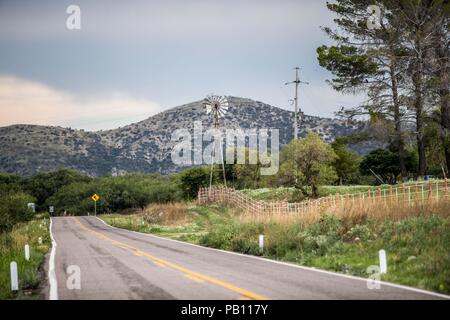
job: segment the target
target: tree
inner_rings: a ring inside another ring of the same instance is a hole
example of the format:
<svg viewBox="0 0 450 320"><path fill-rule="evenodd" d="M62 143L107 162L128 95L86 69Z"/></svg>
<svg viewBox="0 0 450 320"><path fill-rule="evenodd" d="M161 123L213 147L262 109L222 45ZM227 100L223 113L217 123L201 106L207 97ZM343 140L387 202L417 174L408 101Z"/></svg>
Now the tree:
<svg viewBox="0 0 450 320"><path fill-rule="evenodd" d="M23 181L23 178L17 175L12 174L0 173L0 196L4 195L21 191L23 191L22 185Z"/></svg>
<svg viewBox="0 0 450 320"><path fill-rule="evenodd" d="M443 4L443 9L433 22L437 30L434 34L432 40L434 51L431 55L431 60L433 76L433 80L432 82L435 95L437 98L436 104L439 105L440 117L438 122L440 125L440 138L442 142L444 155L447 168L447 175L450 170L450 87L449 83L450 65L450 37L449 33L450 15L450 2L446 0Z"/></svg>
<svg viewBox="0 0 450 320"><path fill-rule="evenodd" d="M360 160L358 155L353 152L347 150L342 140L338 138L332 143L332 147L334 151L337 156L333 162L333 166L337 174L339 181L340 186L344 183L349 183L352 177L358 172L359 168L359 164Z"/></svg>
<svg viewBox="0 0 450 320"><path fill-rule="evenodd" d="M398 159L398 155L388 150L384 149L375 149L368 154L364 157L360 164L360 168L361 174L366 175L371 175L375 174L382 178L383 182L393 184L397 183L397 177L401 172ZM416 165L415 160L412 154L408 154L405 158L405 162L407 169L412 169Z"/></svg>
<svg viewBox="0 0 450 320"><path fill-rule="evenodd" d="M200 187L205 187L209 186L210 176L210 168L205 166L201 166L199 167L195 167L189 168L181 172L179 176L180 182L180 186L183 194L185 198L190 199L196 198ZM213 181L215 181L215 176L213 176Z"/></svg>
<svg viewBox="0 0 450 320"><path fill-rule="evenodd" d="M56 171L44 173L41 173L29 178L24 181L24 189L29 193L36 198L38 209L43 210L46 199L54 194L62 187L69 184L77 182L88 182L92 179L73 170L69 169L61 169Z"/></svg>
<svg viewBox="0 0 450 320"><path fill-rule="evenodd" d="M236 178L236 183L238 188L242 189L243 188L259 188L261 181L261 168L262 166L259 161L255 164L246 163L248 159L248 163L251 156L257 159L257 150L250 150L249 148L245 148L244 153L245 151L245 158L246 160L244 164L234 164L234 170Z"/></svg>
<svg viewBox="0 0 450 320"><path fill-rule="evenodd" d="M426 153L428 168L428 173L435 175L445 175L446 162L445 141L443 141L441 134L440 111L437 107L430 115L425 118L424 140L426 147Z"/></svg>
<svg viewBox="0 0 450 320"><path fill-rule="evenodd" d="M351 108L345 108L338 114L350 118L362 115L369 115L380 114L382 118L394 122L394 136L384 135L385 140L389 143L395 143L398 154L402 175L406 177L406 170L404 162L404 145L403 124L406 116L402 103L401 90L404 80L402 76L405 68L405 51L401 42L401 32L394 18L395 14L386 12L378 28L368 28L367 22L371 14L367 9L372 2L352 0L338 0L334 3L327 3L328 9L339 16L334 20L340 30L334 30L325 26L324 31L339 45L333 46L322 46L317 49L319 64L333 73L335 77L330 81L334 89L345 92L367 92L368 100L361 105Z"/></svg>
<svg viewBox="0 0 450 320"><path fill-rule="evenodd" d="M315 133L309 132L305 138L297 140L293 140L281 150L280 158L281 164L279 172L280 180L292 184L306 196L318 197L318 185L328 183L336 180L337 176L332 164L337 157L331 146L327 144ZM307 187L310 187L311 193L308 192Z"/></svg>
<svg viewBox="0 0 450 320"><path fill-rule="evenodd" d="M445 152L450 161L450 145L448 139L450 128L449 89L448 81L449 67L449 46L448 27L450 6L447 0L419 0L415 1L389 0L382 0L375 2L381 10L378 28L368 28L367 22L371 13L367 10L372 1L348 0L338 0L327 4L328 9L337 14L338 18L334 20L340 29L324 28L325 32L338 44L330 47L324 46L317 49L320 65L331 71L335 77L332 81L333 87L338 91L366 92L368 99L363 105L345 109L342 114L352 116L364 114L381 114L386 119L393 121L395 132L392 142L398 155L402 176L406 174L404 133L405 129L404 123L409 120L413 123L419 160L418 167L418 177L423 177L427 171L426 143L424 138L425 120L428 112L433 108L432 85L434 77L441 108L441 123L442 129L441 138L446 146Z"/></svg>

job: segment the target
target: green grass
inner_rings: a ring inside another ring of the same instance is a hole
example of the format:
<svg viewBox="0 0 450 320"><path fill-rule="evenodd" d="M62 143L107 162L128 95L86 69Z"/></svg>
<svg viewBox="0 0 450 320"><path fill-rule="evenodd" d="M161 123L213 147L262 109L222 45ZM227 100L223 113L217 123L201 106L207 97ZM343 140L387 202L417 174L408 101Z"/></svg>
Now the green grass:
<svg viewBox="0 0 450 320"><path fill-rule="evenodd" d="M372 265L378 265L378 250L386 249L388 261L388 273L382 276L383 280L448 294L450 293L450 218L435 215L423 217L412 217L397 221L376 222L369 220L359 224L346 220L341 220L332 215L323 217L320 222L311 224L301 223L268 223L240 222L229 210L215 206L206 207L198 206L190 209L191 222L182 226L174 226L142 225L130 222L140 218L136 215L129 216L111 215L101 217L106 221L119 227L155 234L215 248L262 256L270 258L362 277L368 277L367 268ZM262 254L258 249L258 234L265 234L265 248Z"/></svg>
<svg viewBox="0 0 450 320"><path fill-rule="evenodd" d="M188 214L190 222L178 225L163 225L146 223L141 214L120 215L122 214L107 214L101 215L102 219L109 224L124 229L146 233L151 233L156 235L178 240L187 241L193 243L198 243L201 238L215 225L223 225L230 221L232 221L227 209L220 207L198 207L196 206L189 209Z"/></svg>
<svg viewBox="0 0 450 320"><path fill-rule="evenodd" d="M11 231L0 234L0 300L7 299L37 299L41 298L37 289L41 280L40 272L40 268L44 260L45 255L51 246L51 241L49 233L49 219L44 215L38 215L34 220L16 225ZM19 280L19 292L13 292L10 289L10 265L11 261L17 261ZM28 243L30 247L30 260L26 261L24 254L24 246ZM40 246L37 239L42 236L42 243Z"/></svg>
<svg viewBox="0 0 450 320"><path fill-rule="evenodd" d="M299 191L292 187L281 187L277 188L248 189L242 191L250 195L255 199L259 200L274 201L298 201L302 199L295 194ZM365 192L369 190L369 188L374 189L374 186L357 185L353 186L321 186L319 189L319 196L327 196L331 194L348 194L352 193ZM382 185L381 187L382 189L387 189L390 187L387 185Z"/></svg>

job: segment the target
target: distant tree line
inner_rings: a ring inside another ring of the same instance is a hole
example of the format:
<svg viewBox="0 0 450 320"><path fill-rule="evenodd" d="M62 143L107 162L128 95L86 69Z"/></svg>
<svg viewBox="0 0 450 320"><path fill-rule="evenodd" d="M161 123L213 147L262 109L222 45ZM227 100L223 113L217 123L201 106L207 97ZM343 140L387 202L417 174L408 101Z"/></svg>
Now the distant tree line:
<svg viewBox="0 0 450 320"><path fill-rule="evenodd" d="M97 209L98 213L117 212L131 208L142 208L153 202L161 202L176 201L183 198L178 175L164 176L157 174L133 174L115 177L109 176L92 178L70 169L62 169L52 172L41 173L30 177L23 177L11 174L0 174L0 231L8 230L18 222L25 221L33 217L33 212L27 207L27 203L35 203L36 212L48 211L50 206L54 206L54 215L70 214L83 215L94 211L93 203L91 196L95 193L99 194L101 198L97 203Z"/></svg>

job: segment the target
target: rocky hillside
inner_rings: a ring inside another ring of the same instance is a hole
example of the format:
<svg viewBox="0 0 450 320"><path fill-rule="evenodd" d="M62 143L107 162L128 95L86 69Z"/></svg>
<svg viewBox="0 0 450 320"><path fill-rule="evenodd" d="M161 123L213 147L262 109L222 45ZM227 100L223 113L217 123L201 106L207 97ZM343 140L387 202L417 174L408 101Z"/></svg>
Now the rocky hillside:
<svg viewBox="0 0 450 320"><path fill-rule="evenodd" d="M51 170L62 167L74 168L91 175L121 174L127 172L155 172L168 173L182 169L171 162L170 153L174 144L170 141L173 131L180 128L185 128L193 132L193 121L202 121L204 128L210 127L211 122L202 105L202 101L197 101L165 111L140 122L113 130L92 132L59 127L28 125L14 125L0 128L0 171L28 175L38 172ZM232 128L278 128L281 146L287 143L293 138L293 113L261 102L235 97L228 97L230 106L225 116L221 121L223 127ZM308 130L316 131L328 142L333 141L335 137L365 130L365 123L359 122L350 124L335 119L306 116L301 126L300 135L305 135ZM359 153L365 153L379 144L372 141L349 146Z"/></svg>

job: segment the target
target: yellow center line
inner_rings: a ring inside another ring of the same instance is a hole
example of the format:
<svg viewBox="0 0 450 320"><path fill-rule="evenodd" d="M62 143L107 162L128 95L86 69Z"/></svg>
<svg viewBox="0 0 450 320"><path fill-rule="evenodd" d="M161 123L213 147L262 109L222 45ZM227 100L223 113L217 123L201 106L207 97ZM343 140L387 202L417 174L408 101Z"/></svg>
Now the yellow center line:
<svg viewBox="0 0 450 320"><path fill-rule="evenodd" d="M159 258L137 248L128 244L119 241L111 238L82 224L77 218L73 217L74 220L84 229L93 233L100 238L109 241L113 244L119 247L126 249L130 251L134 254L138 256L143 256L147 258L157 265L166 266L183 273L191 279L196 279L208 282L225 288L249 298L257 300L268 300L269 298L265 297L241 288L234 285L200 273L196 272L163 259Z"/></svg>
<svg viewBox="0 0 450 320"><path fill-rule="evenodd" d="M186 273L185 277L196 282L202 283L205 281L203 280L198 278L187 274Z"/></svg>

